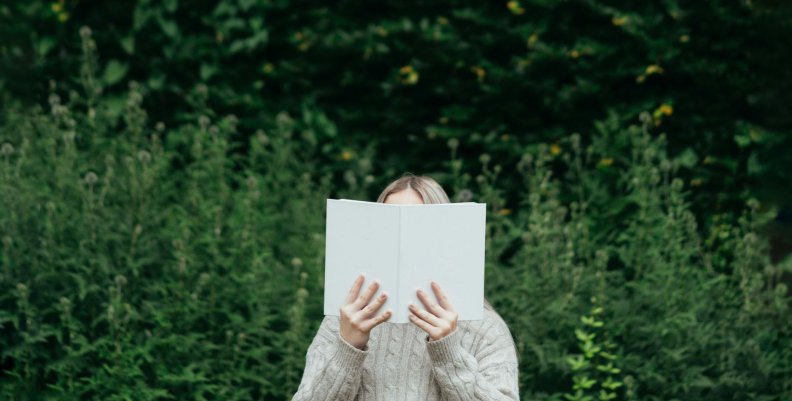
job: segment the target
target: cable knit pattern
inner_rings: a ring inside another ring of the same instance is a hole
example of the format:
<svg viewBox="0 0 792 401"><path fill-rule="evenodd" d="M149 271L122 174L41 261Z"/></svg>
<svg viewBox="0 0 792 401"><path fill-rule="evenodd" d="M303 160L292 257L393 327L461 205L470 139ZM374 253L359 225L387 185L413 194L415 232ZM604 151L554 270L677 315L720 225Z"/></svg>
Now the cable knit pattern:
<svg viewBox="0 0 792 401"><path fill-rule="evenodd" d="M519 400L518 380L518 363L510 331L500 316L492 310L485 309L483 321L459 321L456 330L440 340L431 341L424 331L412 324L383 323L373 329L367 346L362 351L348 343L339 335L339 316L325 316L307 352L305 371L293 401L394 401L398 400L459 401L477 400L484 401Z"/></svg>

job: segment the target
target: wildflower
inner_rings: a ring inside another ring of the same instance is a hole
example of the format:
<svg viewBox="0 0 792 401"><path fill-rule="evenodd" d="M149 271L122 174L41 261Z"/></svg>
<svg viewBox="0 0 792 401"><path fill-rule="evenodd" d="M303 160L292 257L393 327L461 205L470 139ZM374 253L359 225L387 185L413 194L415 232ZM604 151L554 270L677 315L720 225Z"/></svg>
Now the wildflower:
<svg viewBox="0 0 792 401"><path fill-rule="evenodd" d="M61 12L63 13L59 13L57 16L58 21L62 22L66 22L69 19L70 15L68 12Z"/></svg>
<svg viewBox="0 0 792 401"><path fill-rule="evenodd" d="M138 158L140 162L144 165L148 164L149 160L150 162L151 157L149 152L145 150L142 150L138 152Z"/></svg>
<svg viewBox="0 0 792 401"><path fill-rule="evenodd" d="M87 26L82 26L79 31L81 38L86 39L90 38L92 36L92 32L90 28Z"/></svg>
<svg viewBox="0 0 792 401"><path fill-rule="evenodd" d="M159 132L163 132L164 131L166 127L164 123L160 121L155 124L155 130Z"/></svg>
<svg viewBox="0 0 792 401"><path fill-rule="evenodd" d="M438 23L441 25L448 25L449 21L446 17L440 16L437 19Z"/></svg>
<svg viewBox="0 0 792 401"><path fill-rule="evenodd" d="M350 160L353 156L351 151L347 150L343 150L341 154L341 158L346 161Z"/></svg>
<svg viewBox="0 0 792 401"><path fill-rule="evenodd" d="M599 161L598 165L604 167L610 166L612 165L614 161L613 158L604 158Z"/></svg>
<svg viewBox="0 0 792 401"><path fill-rule="evenodd" d="M13 145L7 142L5 142L0 149L0 153L4 156L8 157L14 153L14 149Z"/></svg>
<svg viewBox="0 0 792 401"><path fill-rule="evenodd" d="M417 73L412 65L405 65L399 69L400 76L401 82L410 85L417 83L419 78L419 74Z"/></svg>
<svg viewBox="0 0 792 401"><path fill-rule="evenodd" d="M504 216L507 215L511 214L511 209L505 208L498 210L498 215Z"/></svg>
<svg viewBox="0 0 792 401"><path fill-rule="evenodd" d="M695 178L690 181L690 185L693 186L699 186L703 184L703 179L699 178Z"/></svg>
<svg viewBox="0 0 792 401"><path fill-rule="evenodd" d="M503 141L508 141L510 137L509 136L508 134L502 134L500 138Z"/></svg>
<svg viewBox="0 0 792 401"><path fill-rule="evenodd" d="M614 16L611 21L614 26L622 26L628 23L630 19L626 16L616 17Z"/></svg>
<svg viewBox="0 0 792 401"><path fill-rule="evenodd" d="M663 72L663 68L657 65L653 64L646 67L645 72L646 75L659 74Z"/></svg>
<svg viewBox="0 0 792 401"><path fill-rule="evenodd" d="M89 185L92 185L97 182L98 178L98 177L93 171L86 173L84 177L84 181Z"/></svg>
<svg viewBox="0 0 792 401"><path fill-rule="evenodd" d="M456 138L450 138L447 142L448 147L452 149L454 149L458 148L459 144L459 140Z"/></svg>
<svg viewBox="0 0 792 401"><path fill-rule="evenodd" d="M274 66L272 63L268 62L262 66L262 71L264 74L268 74L272 72L274 70Z"/></svg>
<svg viewBox="0 0 792 401"><path fill-rule="evenodd" d="M562 150L560 146L557 144L555 143L550 146L550 152L552 155L556 155L560 154Z"/></svg>
<svg viewBox="0 0 792 401"><path fill-rule="evenodd" d="M487 164L490 160L490 156L488 153L484 153L480 155L479 160L482 164Z"/></svg>
<svg viewBox="0 0 792 401"><path fill-rule="evenodd" d="M671 105L667 104L663 104L657 108L653 113L653 118L657 120L658 120L663 116L668 116L672 115L673 111L673 107Z"/></svg>
<svg viewBox="0 0 792 401"><path fill-rule="evenodd" d="M269 138L266 134L264 130L260 129L256 131L256 137L258 140L260 144L265 145L269 144Z"/></svg>
<svg viewBox="0 0 792 401"><path fill-rule="evenodd" d="M200 126L204 129L209 125L210 121L210 120L207 116L203 115L201 115L198 120Z"/></svg>
<svg viewBox="0 0 792 401"><path fill-rule="evenodd" d="M677 39L682 43L688 43L690 40L690 36L685 34L686 35L682 35Z"/></svg>
<svg viewBox="0 0 792 401"><path fill-rule="evenodd" d="M514 14L519 15L524 13L525 9L521 7L521 6L518 1L512 0L507 2L507 8Z"/></svg>
<svg viewBox="0 0 792 401"><path fill-rule="evenodd" d="M291 260L291 262L292 266L297 267L301 267L303 264L303 262L301 258L297 257L293 257Z"/></svg>
<svg viewBox="0 0 792 401"><path fill-rule="evenodd" d="M473 192L469 189L466 188L461 190L458 192L457 197L458 202L466 202L470 201L473 197Z"/></svg>
<svg viewBox="0 0 792 401"><path fill-rule="evenodd" d="M569 50L568 55L573 58L577 58L579 57L581 53L578 50L574 49L570 51Z"/></svg>
<svg viewBox="0 0 792 401"><path fill-rule="evenodd" d="M482 67L478 66L473 66L475 67L471 67L471 71L476 75L479 82L481 82L485 76L486 72Z"/></svg>
<svg viewBox="0 0 792 401"><path fill-rule="evenodd" d="M527 41L527 45L530 49L532 47L538 42L539 38L537 33L532 33L529 37Z"/></svg>

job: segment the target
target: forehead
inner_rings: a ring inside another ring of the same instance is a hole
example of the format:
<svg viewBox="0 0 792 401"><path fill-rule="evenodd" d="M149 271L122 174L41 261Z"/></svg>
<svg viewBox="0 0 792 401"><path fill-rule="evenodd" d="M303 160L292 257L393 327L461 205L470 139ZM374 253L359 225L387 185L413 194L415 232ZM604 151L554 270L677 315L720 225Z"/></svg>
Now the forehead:
<svg viewBox="0 0 792 401"><path fill-rule="evenodd" d="M397 204L420 204L424 203L422 198L418 192L410 188L389 194L386 198L384 203Z"/></svg>

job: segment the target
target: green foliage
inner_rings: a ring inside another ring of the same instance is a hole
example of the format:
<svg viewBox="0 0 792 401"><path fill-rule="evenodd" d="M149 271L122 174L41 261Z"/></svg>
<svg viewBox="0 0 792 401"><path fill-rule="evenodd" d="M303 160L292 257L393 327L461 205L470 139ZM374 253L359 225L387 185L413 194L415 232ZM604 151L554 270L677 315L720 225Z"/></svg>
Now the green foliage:
<svg viewBox="0 0 792 401"><path fill-rule="evenodd" d="M305 352L322 316L325 199L331 197L366 199L395 175L372 170L380 151L370 146L349 146L337 165L325 165L322 157L335 149L338 127L318 108L307 104L297 113L280 111L254 127L244 147L236 143L243 120L213 108L209 85L191 86L170 121L158 121L144 105L156 92L145 82L131 82L124 92L107 90L136 68L99 66L93 32L83 28L80 63L72 86L53 83L46 107L4 106L0 127L0 398L12 400L288 399L300 380ZM581 389L581 397L612 387L617 400L770 400L792 398L792 315L781 273L792 273L791 263L771 264L766 242L756 231L768 218L752 200L734 224L726 223L715 232L700 232L688 200L698 187L685 185L678 175L692 156L670 157L666 135L655 131L668 113L653 107L635 117L616 111L597 121L588 141L576 134L526 148L517 164L502 164L496 153L476 154L476 166L461 154L473 146L466 140L450 137L445 143L451 155L436 175L453 199L488 202L486 294L514 332L519 353L521 393L525 399L562 400ZM172 35L184 35L164 19L173 3L164 2L164 11L149 17ZM504 180L518 178L520 186L506 190ZM512 208L505 195L511 190L520 201ZM416 80L406 68L404 81Z"/></svg>
<svg viewBox="0 0 792 401"><path fill-rule="evenodd" d="M573 372L573 393L563 395L569 401L591 401L596 400L605 401L617 399L617 389L623 386L623 382L613 378L622 371L613 365L618 364L618 356L612 353L617 346L604 336L608 334L605 328L605 322L596 318L604 314L604 309L598 305L596 297L592 297L591 301L593 305L588 315L581 316L581 321L585 328L575 330L575 335L578 341L578 346L583 353L567 356L566 361Z"/></svg>
<svg viewBox="0 0 792 401"><path fill-rule="evenodd" d="M125 79L135 79L150 95L145 98L154 119L173 126L179 115L192 109L184 97L200 82L207 88L207 100L218 113L238 115L242 129L229 140L243 150L254 128L271 124L280 110L298 114L307 103L325 112L345 135L322 137L323 149L316 156L334 169L334 182L339 183L346 168L345 151L369 145L386 152L373 161L376 169L409 170L418 161L431 170L441 170L441 161L423 156L442 152L447 138L463 140L459 155L466 172L474 175L478 153L488 152L504 166L517 163L528 145L559 141L573 132L583 133L583 143L590 143L591 122L605 118L610 109L629 119L646 110L662 117L654 122L669 132L669 150L685 160L679 177L702 190L692 193L694 209L709 226L712 214L737 214L746 200L754 196L771 205L788 205L784 190L791 182L788 154L792 150L791 121L785 105L792 104L789 41L792 36L792 13L787 1L724 1L502 0L498 2L449 1L424 3L384 2L291 2L276 0L153 1L140 0L99 4L80 0L32 0L0 5L0 36L7 40L0 50L0 94L40 105L49 79L64 85L80 61L75 32L84 25L93 27L106 59L97 67L108 91L120 96ZM517 204L520 182L509 174L500 181L509 204Z"/></svg>

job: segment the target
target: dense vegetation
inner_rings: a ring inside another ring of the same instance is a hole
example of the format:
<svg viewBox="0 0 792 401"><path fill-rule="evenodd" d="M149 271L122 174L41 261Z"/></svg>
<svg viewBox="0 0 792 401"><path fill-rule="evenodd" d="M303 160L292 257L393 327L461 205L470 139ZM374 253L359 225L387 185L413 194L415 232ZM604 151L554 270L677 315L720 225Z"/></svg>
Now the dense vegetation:
<svg viewBox="0 0 792 401"><path fill-rule="evenodd" d="M792 400L792 317L788 279L792 274L792 257L773 262L762 228L788 205L790 134L792 20L787 3L772 1L655 1L361 2L303 2L238 0L90 2L79 0L32 1L0 3L0 346L0 397L4 400L285 400L298 388L306 350L322 317L325 198L372 199L401 172L427 173L442 183L453 200L488 203L486 295L510 326L519 349L521 395L530 400Z"/></svg>
<svg viewBox="0 0 792 401"><path fill-rule="evenodd" d="M0 267L0 397L10 400L289 399L300 380L305 352L321 318L325 198L332 196L363 199L380 189L371 175L373 153L344 172L345 184L337 187L321 164L322 143L316 140L338 130L323 114L308 108L298 115L280 112L251 136L244 153L230 146L240 126L237 116L216 114L206 106L206 91L197 90L190 106L173 125L151 120L139 82L130 82L119 113L114 95L105 95L95 75L97 59L90 29L83 29L80 86L62 97L54 87L46 107L6 109L2 129L0 176ZM758 212L757 201L750 201L734 226L725 222L702 236L688 202L692 189L676 176L681 163L668 158L666 135L656 132L657 117L645 111L637 120L613 114L597 123L586 146L576 134L528 149L514 168L521 181L518 209L507 208L500 180L505 170L489 153L480 154L475 177L462 172L461 153L472 145L455 138L447 140L442 169L435 174L454 199L488 202L487 295L512 328L521 355L521 394L527 399L554 400L746 400L776 400L792 398L792 316L781 273L792 272L791 263L772 264L757 228L772 215ZM616 163L612 153L630 155Z"/></svg>
<svg viewBox="0 0 792 401"><path fill-rule="evenodd" d="M443 170L441 154L448 138L458 138L467 144L459 153L464 171L474 175L478 154L488 152L505 167L516 165L528 145L556 142L577 131L588 144L593 121L605 119L609 110L634 120L642 110L656 113L658 128L668 133L669 152L683 161L680 178L702 190L693 193L692 206L703 225L718 225L718 219L735 217L746 200L756 196L764 206L792 208L784 190L792 184L789 154L792 150L792 120L787 106L792 103L792 3L774 0L658 0L639 2L619 0L549 0L404 2L240 0L86 2L79 0L38 0L0 4L0 91L10 100L45 104L51 82L66 90L81 62L77 31L82 25L91 27L104 59L97 68L115 112L123 111L123 90L128 79L138 80L152 119L170 124L182 121L198 82L207 90L206 101L220 114L236 114L241 129L228 140L243 149L254 131L271 123L278 112L300 113L303 108L318 108L339 128L334 131L312 133L322 150L316 154L337 185L343 184L343 172L372 150L379 156L372 160L376 183L383 185L393 174L420 166L427 171ZM517 205L520 182L517 174L504 174L501 181L507 203ZM618 165L628 155L611 154Z"/></svg>

